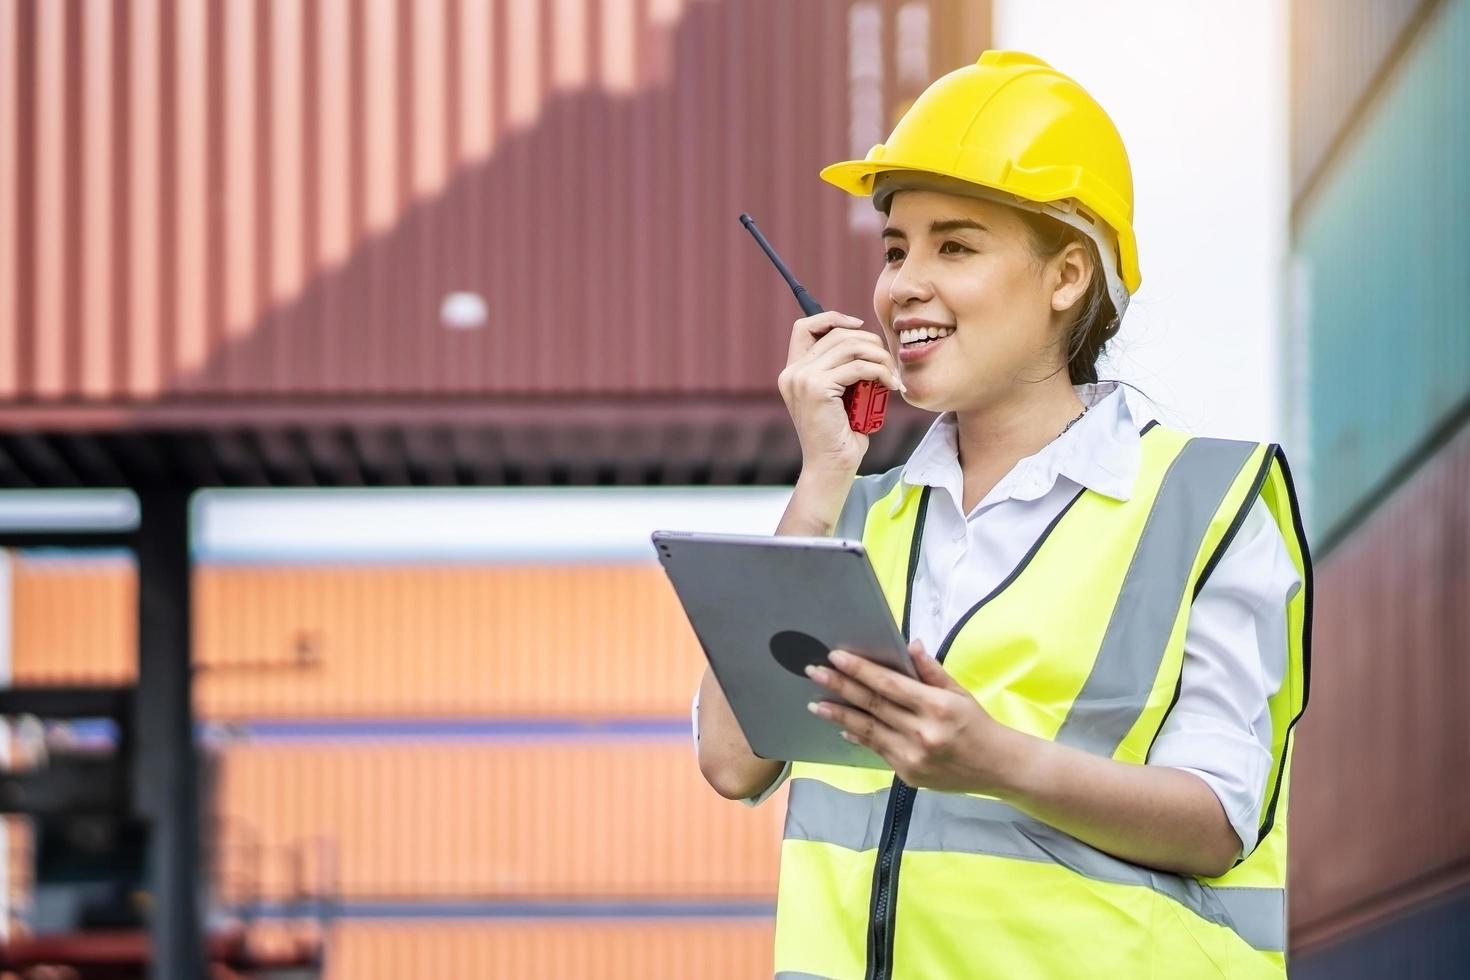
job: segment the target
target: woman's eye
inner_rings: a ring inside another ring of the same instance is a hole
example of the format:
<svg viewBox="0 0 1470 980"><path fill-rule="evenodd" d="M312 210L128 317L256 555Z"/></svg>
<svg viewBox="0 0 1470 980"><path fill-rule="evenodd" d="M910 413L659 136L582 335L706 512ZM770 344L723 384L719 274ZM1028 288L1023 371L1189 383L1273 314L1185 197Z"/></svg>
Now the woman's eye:
<svg viewBox="0 0 1470 980"><path fill-rule="evenodd" d="M942 255L949 246L954 246L955 251L950 254L963 254L973 250L956 241L948 241L942 244L939 251ZM895 246L888 249L884 254L885 262L890 264L900 260L904 257L903 250Z"/></svg>

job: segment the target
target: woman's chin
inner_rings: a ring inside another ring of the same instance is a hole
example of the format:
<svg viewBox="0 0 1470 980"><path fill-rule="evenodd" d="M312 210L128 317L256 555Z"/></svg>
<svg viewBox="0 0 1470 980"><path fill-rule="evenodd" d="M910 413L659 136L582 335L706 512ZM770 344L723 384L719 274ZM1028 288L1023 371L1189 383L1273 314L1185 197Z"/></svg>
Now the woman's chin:
<svg viewBox="0 0 1470 980"><path fill-rule="evenodd" d="M901 397L910 405L920 410L938 413L943 412L946 408L942 394L933 390L922 382L916 383L905 377L904 382L908 390Z"/></svg>

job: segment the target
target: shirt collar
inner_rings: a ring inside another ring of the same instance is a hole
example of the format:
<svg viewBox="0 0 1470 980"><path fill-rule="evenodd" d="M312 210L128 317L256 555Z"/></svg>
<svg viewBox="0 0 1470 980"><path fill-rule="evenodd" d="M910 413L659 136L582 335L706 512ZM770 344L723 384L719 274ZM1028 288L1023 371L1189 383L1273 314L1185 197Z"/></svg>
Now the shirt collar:
<svg viewBox="0 0 1470 980"><path fill-rule="evenodd" d="M1124 502L1130 498L1139 468L1141 436L1121 383L1114 381L1073 386L1077 396L1090 409L1072 427L1031 456L1018 461L1015 468L1001 480L1009 486L1008 497L1024 500L1038 499L1053 488L1059 476L1094 491ZM957 422L954 412L944 412L936 418L907 461L900 475L901 489L889 511L892 517L901 507L909 486L948 487L957 501L961 499L963 477L958 463Z"/></svg>

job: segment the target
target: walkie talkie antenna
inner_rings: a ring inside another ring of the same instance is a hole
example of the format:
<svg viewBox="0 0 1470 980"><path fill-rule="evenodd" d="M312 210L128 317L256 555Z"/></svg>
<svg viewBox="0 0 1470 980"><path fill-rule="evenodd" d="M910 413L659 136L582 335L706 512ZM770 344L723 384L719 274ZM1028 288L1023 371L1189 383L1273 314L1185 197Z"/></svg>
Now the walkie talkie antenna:
<svg viewBox="0 0 1470 980"><path fill-rule="evenodd" d="M823 312L823 308L793 275L766 239L748 213L741 213L740 221L752 235L790 287L804 313L808 316Z"/></svg>
<svg viewBox="0 0 1470 980"><path fill-rule="evenodd" d="M871 380L863 379L844 389L843 400L851 428L859 433L870 434L881 428L888 398L888 388ZM811 316L824 312L823 308L792 274L758 228L749 214L741 213L740 222L748 230L790 287L805 316Z"/></svg>

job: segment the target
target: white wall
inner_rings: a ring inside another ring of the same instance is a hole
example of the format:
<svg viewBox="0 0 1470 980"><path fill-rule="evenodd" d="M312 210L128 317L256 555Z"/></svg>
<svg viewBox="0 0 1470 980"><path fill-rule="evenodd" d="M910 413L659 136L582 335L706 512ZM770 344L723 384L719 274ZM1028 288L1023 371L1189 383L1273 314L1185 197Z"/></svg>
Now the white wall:
<svg viewBox="0 0 1470 980"><path fill-rule="evenodd" d="M1172 423L1206 434L1277 441L1284 435L1277 388L1277 351L1287 222L1286 95L1286 5L1264 0L1223 3L1134 0L1101 3L1078 0L994 0L994 46L1030 51L1077 80L1099 100L1122 132L1133 167L1142 286L1131 303L1116 349L1100 367L1100 377L1120 377L1145 389Z"/></svg>
<svg viewBox="0 0 1470 980"><path fill-rule="evenodd" d="M196 497L192 524L193 550L196 559L219 562L333 561L338 562L416 561L521 562L629 561L651 563L658 560L649 536L656 529L710 531L720 533L772 535L789 500L790 489L777 487L607 488L562 487L408 490L205 491Z"/></svg>

